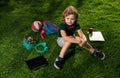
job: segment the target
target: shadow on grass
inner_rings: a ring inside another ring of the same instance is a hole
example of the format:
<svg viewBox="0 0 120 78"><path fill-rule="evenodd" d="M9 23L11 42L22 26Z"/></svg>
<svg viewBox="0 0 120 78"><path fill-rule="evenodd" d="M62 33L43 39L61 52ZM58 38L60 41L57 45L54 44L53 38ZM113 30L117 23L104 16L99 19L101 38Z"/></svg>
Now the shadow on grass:
<svg viewBox="0 0 120 78"><path fill-rule="evenodd" d="M5 13L3 14L7 13L13 9L14 8L9 5L9 0L1 0L0 3L0 11L3 12Z"/></svg>
<svg viewBox="0 0 120 78"><path fill-rule="evenodd" d="M75 48L71 48L72 50L68 53L65 55L65 61L68 61L66 60L73 56L75 55Z"/></svg>
<svg viewBox="0 0 120 78"><path fill-rule="evenodd" d="M64 58L65 58L64 61L66 61L71 57L75 55L75 49L76 45L70 47L71 50L66 54Z"/></svg>

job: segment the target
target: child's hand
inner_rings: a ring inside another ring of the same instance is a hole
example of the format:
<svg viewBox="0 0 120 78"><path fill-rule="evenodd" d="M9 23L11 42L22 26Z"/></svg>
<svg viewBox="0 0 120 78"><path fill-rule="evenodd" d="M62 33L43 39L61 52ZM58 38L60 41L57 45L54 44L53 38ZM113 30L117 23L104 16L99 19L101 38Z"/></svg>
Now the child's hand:
<svg viewBox="0 0 120 78"><path fill-rule="evenodd" d="M75 39L75 37L73 36L68 36L71 38Z"/></svg>

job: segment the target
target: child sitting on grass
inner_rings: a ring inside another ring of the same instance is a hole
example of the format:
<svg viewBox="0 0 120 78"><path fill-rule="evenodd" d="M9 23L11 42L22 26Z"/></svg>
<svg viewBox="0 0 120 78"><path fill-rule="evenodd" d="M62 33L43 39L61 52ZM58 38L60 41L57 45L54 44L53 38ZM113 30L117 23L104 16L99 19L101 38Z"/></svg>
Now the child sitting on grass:
<svg viewBox="0 0 120 78"><path fill-rule="evenodd" d="M66 52L70 46L71 45L74 43L74 44L78 44L79 46L84 48L90 52L92 54L102 60L105 58L105 54L93 48L87 41L86 37L82 31L82 30L80 26L77 22L79 14L77 10L72 6L67 7L63 12L62 15L61 23L59 27L58 36L57 42L60 47L62 47L59 55L56 59L54 64L55 68L60 69L61 69L61 68L63 64L64 57ZM79 36L74 36L74 33L76 30Z"/></svg>

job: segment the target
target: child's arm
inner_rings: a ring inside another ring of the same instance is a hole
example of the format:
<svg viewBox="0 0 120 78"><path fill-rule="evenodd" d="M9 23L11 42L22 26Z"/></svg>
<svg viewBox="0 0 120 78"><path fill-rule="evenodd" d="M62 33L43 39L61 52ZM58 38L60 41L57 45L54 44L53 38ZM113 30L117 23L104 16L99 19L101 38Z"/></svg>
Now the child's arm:
<svg viewBox="0 0 120 78"><path fill-rule="evenodd" d="M80 28L79 30L77 30L78 33L80 37L81 38L85 41L87 41L87 39L85 35L84 34Z"/></svg>

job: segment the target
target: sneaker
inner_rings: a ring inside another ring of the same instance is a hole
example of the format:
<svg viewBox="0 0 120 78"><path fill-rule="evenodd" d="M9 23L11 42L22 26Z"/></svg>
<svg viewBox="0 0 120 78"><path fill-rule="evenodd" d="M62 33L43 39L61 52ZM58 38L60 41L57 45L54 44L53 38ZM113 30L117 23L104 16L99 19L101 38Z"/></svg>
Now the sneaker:
<svg viewBox="0 0 120 78"><path fill-rule="evenodd" d="M54 66L56 69L61 69L61 68L63 64L63 58L59 57L57 57L55 61Z"/></svg>
<svg viewBox="0 0 120 78"><path fill-rule="evenodd" d="M93 54L97 57L101 59L102 60L106 59L105 58L105 54L104 53L97 50L94 50Z"/></svg>

